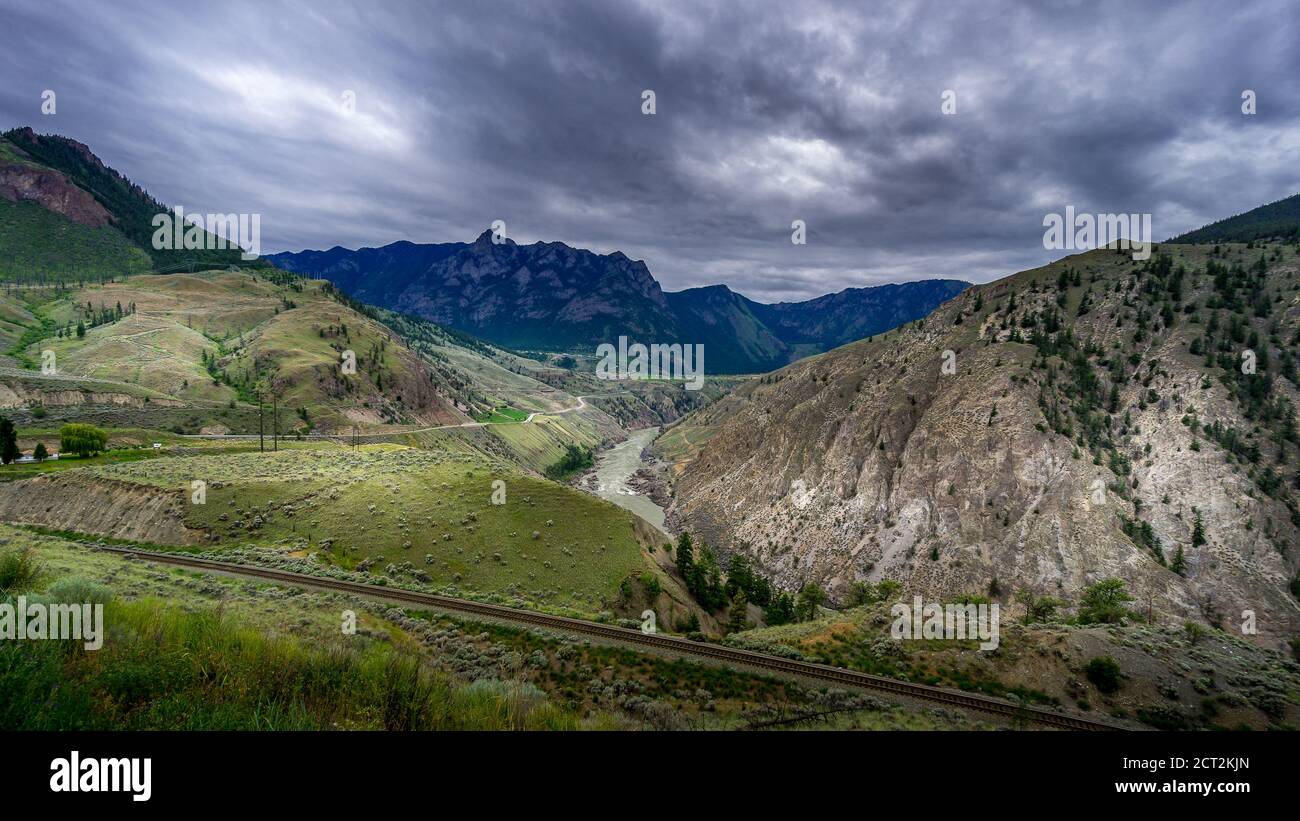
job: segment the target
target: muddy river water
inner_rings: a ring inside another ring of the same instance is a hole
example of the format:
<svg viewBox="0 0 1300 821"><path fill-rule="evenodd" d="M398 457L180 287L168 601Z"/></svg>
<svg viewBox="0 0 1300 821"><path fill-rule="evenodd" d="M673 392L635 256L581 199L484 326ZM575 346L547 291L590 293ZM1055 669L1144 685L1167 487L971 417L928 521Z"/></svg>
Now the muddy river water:
<svg viewBox="0 0 1300 821"><path fill-rule="evenodd" d="M594 475L594 493L603 498L640 516L661 530L664 526L665 510L647 496L639 493L628 486L627 482L642 465L641 451L653 441L659 431L657 427L633 431L625 441L605 451L598 455Z"/></svg>

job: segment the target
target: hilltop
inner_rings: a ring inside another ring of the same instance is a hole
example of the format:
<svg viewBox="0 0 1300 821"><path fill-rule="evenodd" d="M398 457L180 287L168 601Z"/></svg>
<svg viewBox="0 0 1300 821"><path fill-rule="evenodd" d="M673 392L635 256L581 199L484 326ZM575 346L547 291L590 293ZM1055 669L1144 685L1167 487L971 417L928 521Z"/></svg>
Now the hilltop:
<svg viewBox="0 0 1300 821"><path fill-rule="evenodd" d="M1204 244L1224 242L1248 243L1263 240L1294 241L1300 237L1300 193L1239 215L1227 218L1171 239L1170 243L1193 244Z"/></svg>
<svg viewBox="0 0 1300 821"><path fill-rule="evenodd" d="M204 249L186 250L154 249L154 216L172 210L97 157L85 144L57 135L39 135L27 126L0 134L0 228L9 232L4 243L11 280L25 282L87 281L111 272L135 274L146 259L148 267L173 269L242 264L246 267L269 267L262 260L242 261L239 249L207 250L208 240L216 237L201 233ZM47 242L51 232L70 235L73 242L102 248L101 255L72 255ZM45 218L29 233L21 230L33 217L20 206L32 202L63 219ZM115 237L91 241L96 234ZM108 229L97 233L82 229ZM15 218L15 210L27 218Z"/></svg>

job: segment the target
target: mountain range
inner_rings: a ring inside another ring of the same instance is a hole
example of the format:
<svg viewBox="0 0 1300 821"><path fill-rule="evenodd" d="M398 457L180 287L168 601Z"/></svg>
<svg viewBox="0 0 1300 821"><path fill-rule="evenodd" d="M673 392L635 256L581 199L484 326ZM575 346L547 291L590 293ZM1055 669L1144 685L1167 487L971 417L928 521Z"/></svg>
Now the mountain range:
<svg viewBox="0 0 1300 821"><path fill-rule="evenodd" d="M273 254L250 263L233 250L175 250L153 248L153 217L170 209L99 159L85 144L67 138L15 127L0 140L0 245L6 249L0 272L21 283L103 280L135 274L238 265L246 269L274 265L294 273L329 280L355 300L438 323L510 348L580 352L625 335L636 341L704 344L708 373L764 372L922 317L969 286L965 281L941 279L851 289L801 302L759 303L720 285L664 293L646 265L619 252L603 255L557 242L520 245L508 239L495 243L489 230L470 243L419 244L403 241L382 247Z"/></svg>
<svg viewBox="0 0 1300 821"><path fill-rule="evenodd" d="M293 252L270 255L266 259L285 270L329 280L359 300L427 319L511 348L565 351L589 349L624 335L636 341L703 343L708 372L747 373L766 371L919 318L970 286L967 282L941 279L850 289L803 302L762 304L720 285L665 293L644 263L619 252L603 255L557 242L520 245L506 239L495 243L489 230L470 243L418 244L404 241L377 248Z"/></svg>

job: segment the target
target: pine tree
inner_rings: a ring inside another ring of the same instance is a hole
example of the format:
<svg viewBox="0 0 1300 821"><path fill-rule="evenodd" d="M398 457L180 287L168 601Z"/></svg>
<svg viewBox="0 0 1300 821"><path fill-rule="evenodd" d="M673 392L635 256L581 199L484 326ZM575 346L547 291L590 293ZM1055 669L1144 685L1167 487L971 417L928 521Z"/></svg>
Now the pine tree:
<svg viewBox="0 0 1300 821"><path fill-rule="evenodd" d="M748 595L754 590L755 578L747 557L737 551L730 558L728 563L726 589L727 596L734 598L738 590Z"/></svg>
<svg viewBox="0 0 1300 821"><path fill-rule="evenodd" d="M728 632L739 632L748 628L747 608L748 600L744 590L738 590L731 606L728 624Z"/></svg>
<svg viewBox="0 0 1300 821"><path fill-rule="evenodd" d="M826 599L826 595L822 588L815 583L811 582L800 589L795 610L795 614L800 621L809 621L816 617L818 608Z"/></svg>
<svg viewBox="0 0 1300 821"><path fill-rule="evenodd" d="M721 579L721 574L716 562L711 562L706 579L706 588L704 592L703 600L711 610L716 610L725 606L727 602L727 597Z"/></svg>
<svg viewBox="0 0 1300 821"><path fill-rule="evenodd" d="M679 572L683 578L689 581L691 574L691 570L694 564L693 547L693 543L689 532L683 532L679 538L676 551L676 565Z"/></svg>
<svg viewBox="0 0 1300 821"><path fill-rule="evenodd" d="M1174 557L1169 567L1174 572L1180 575L1184 575L1186 570L1186 562L1183 548L1180 544L1177 549Z"/></svg>
<svg viewBox="0 0 1300 821"><path fill-rule="evenodd" d="M791 595L787 592L782 591L772 596L771 604L764 609L764 619L768 626L776 626L786 624L792 621L794 616L794 603Z"/></svg>
<svg viewBox="0 0 1300 821"><path fill-rule="evenodd" d="M1199 508L1193 508L1194 517L1192 535L1192 543L1193 547L1198 547L1206 544L1204 526Z"/></svg>

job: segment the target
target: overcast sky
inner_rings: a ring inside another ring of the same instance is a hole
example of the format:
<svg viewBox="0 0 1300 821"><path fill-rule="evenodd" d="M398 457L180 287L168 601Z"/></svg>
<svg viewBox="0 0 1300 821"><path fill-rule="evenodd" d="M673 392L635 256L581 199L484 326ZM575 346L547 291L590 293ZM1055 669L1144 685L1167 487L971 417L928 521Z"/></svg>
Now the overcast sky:
<svg viewBox="0 0 1300 821"><path fill-rule="evenodd" d="M470 240L499 218L517 242L553 240L642 259L667 290L721 282L762 301L806 298L846 287L933 277L986 281L1063 255L1043 249L1043 215L1062 211L1152 213L1157 240L1300 191L1300 8L1293 2L1152 3L1122 2L955 3L673 2L329 2L175 3L0 0L0 128L23 125L76 138L163 201L197 211L262 213L263 251ZM791 223L807 223L807 245L791 244ZM41 114L41 94L56 91L56 114ZM642 114L642 91L655 91L657 113ZM1257 114L1243 115L1241 94L1256 92ZM944 90L955 92L956 114L940 111Z"/></svg>

